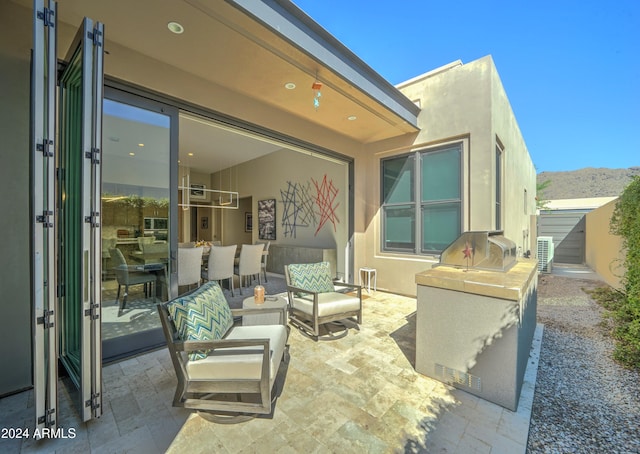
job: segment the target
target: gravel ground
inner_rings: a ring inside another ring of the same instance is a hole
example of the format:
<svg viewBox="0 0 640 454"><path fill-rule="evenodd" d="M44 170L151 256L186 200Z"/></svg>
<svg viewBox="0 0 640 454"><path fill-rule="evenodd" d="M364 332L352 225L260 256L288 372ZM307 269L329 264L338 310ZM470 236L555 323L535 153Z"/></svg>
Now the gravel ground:
<svg viewBox="0 0 640 454"><path fill-rule="evenodd" d="M582 290L604 286L603 282L550 275L541 275L538 290L538 322L545 325L532 412L527 451L533 453L640 453L640 373L624 369L612 360L613 340L607 335L602 323L602 309Z"/></svg>

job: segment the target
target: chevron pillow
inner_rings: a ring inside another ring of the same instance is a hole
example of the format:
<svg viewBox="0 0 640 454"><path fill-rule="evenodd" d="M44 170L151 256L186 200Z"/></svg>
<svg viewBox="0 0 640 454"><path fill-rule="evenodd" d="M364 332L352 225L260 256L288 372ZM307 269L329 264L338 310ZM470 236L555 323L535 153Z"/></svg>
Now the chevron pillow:
<svg viewBox="0 0 640 454"><path fill-rule="evenodd" d="M320 293L333 292L335 289L331 276L329 262L318 262L320 263L302 264L290 264L288 267L290 281L292 286L314 292Z"/></svg>
<svg viewBox="0 0 640 454"><path fill-rule="evenodd" d="M233 324L233 318L230 308L218 284L214 281L209 281L195 291L168 303L167 308L174 322L179 338L183 341L201 341L221 339ZM189 359L193 361L208 357L208 351L198 351L189 353Z"/></svg>

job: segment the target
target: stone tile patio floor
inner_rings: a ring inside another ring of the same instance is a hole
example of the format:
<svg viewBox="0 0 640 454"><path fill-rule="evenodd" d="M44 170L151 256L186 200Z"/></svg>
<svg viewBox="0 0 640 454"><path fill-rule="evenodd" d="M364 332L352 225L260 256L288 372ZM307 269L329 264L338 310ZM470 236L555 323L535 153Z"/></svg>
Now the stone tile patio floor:
<svg viewBox="0 0 640 454"><path fill-rule="evenodd" d="M112 453L116 452L225 453L271 452L275 453L396 452L525 453L543 326L537 328L518 410L513 412L419 374L413 368L415 353L414 339L416 299L378 292L364 301L363 323L359 331L352 329L347 337L329 342L314 342L293 329L290 338L290 358L283 385L271 416L235 425L214 424L187 410L171 406L176 381L168 351L162 349L104 367L104 414L100 419L84 424L79 422L64 386L60 386L59 427L75 429L75 438L40 440L0 440L0 452ZM33 412L31 391L0 399L0 427L29 427Z"/></svg>

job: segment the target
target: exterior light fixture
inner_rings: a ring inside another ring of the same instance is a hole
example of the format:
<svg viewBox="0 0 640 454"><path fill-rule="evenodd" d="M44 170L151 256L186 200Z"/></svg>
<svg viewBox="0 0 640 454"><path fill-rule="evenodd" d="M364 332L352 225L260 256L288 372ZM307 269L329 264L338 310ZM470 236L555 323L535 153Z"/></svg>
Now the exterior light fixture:
<svg viewBox="0 0 640 454"><path fill-rule="evenodd" d="M315 109L318 110L318 109L320 105L320 99L321 95L322 83L318 82L316 78L316 81L313 83L311 88L313 89L315 93L313 103Z"/></svg>
<svg viewBox="0 0 640 454"><path fill-rule="evenodd" d="M284 87L289 90L292 90L296 88L296 84L292 82L289 82L285 84Z"/></svg>
<svg viewBox="0 0 640 454"><path fill-rule="evenodd" d="M184 28L180 23L173 21L172 21L167 24L167 27L172 33L177 34L181 34L184 32Z"/></svg>

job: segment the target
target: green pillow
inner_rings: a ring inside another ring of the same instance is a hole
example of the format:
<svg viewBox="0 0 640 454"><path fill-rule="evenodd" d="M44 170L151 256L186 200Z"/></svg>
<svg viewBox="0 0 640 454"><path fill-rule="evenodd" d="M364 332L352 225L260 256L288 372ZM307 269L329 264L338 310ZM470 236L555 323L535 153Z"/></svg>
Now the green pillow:
<svg viewBox="0 0 640 454"><path fill-rule="evenodd" d="M202 340L200 341L221 339L233 324L233 319L231 311L221 289L214 280L206 283L195 291L168 303L167 308L174 322L179 338L183 341ZM190 360L199 360L207 357L209 351L197 351L189 354Z"/></svg>
<svg viewBox="0 0 640 454"><path fill-rule="evenodd" d="M335 289L331 275L329 262L318 262L320 263L302 264L290 264L288 267L290 282L292 286L314 292L320 293L333 292Z"/></svg>

